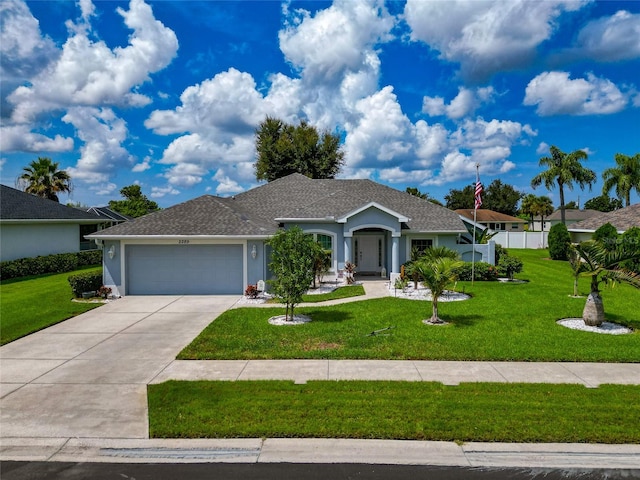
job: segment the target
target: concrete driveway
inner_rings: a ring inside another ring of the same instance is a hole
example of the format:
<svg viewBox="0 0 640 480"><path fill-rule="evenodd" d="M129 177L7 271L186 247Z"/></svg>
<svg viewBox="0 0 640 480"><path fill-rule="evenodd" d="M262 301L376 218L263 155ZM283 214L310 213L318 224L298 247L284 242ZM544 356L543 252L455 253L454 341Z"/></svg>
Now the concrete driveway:
<svg viewBox="0 0 640 480"><path fill-rule="evenodd" d="M175 359L176 354L204 329L209 323L239 300L239 296L128 296L13 342L0 348L0 435L5 438L20 437L137 438L148 438L146 386Z"/></svg>

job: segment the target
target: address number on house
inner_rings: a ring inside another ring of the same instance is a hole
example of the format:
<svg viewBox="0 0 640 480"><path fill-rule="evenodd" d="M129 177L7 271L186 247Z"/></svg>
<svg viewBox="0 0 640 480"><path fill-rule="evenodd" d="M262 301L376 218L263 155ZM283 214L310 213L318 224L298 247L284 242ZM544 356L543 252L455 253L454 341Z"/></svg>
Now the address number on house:
<svg viewBox="0 0 640 480"><path fill-rule="evenodd" d="M180 239L182 240L178 240L178 244L189 244L190 242L189 240L185 239Z"/></svg>

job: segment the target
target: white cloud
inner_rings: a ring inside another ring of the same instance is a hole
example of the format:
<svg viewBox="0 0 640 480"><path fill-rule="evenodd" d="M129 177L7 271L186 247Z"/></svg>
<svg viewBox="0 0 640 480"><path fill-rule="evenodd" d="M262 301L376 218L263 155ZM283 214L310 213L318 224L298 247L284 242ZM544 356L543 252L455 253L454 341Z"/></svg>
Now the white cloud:
<svg viewBox="0 0 640 480"><path fill-rule="evenodd" d="M0 55L3 59L0 63L0 77L3 82L13 82L30 78L44 68L51 60L55 60L59 54L52 40L41 35L38 20L33 16L24 2L19 0L4 0L0 4L0 15L2 19L0 23ZM2 88L7 93L7 84Z"/></svg>
<svg viewBox="0 0 640 480"><path fill-rule="evenodd" d="M383 0L373 0L356 2L349 0L337 0L328 8L317 12L315 16L304 10L297 10L289 20L289 25L279 32L280 47L287 60L300 70L302 77L312 83L339 84L347 72L358 72L371 61L367 58L374 45L391 39L389 32L394 26L394 18L387 13Z"/></svg>
<svg viewBox="0 0 640 480"><path fill-rule="evenodd" d="M347 133L344 147L347 155L347 164L352 167L367 167L380 162L397 162L407 157L412 145L411 140L412 124L402 111L392 87L388 86L378 92L357 102L355 108L355 112L358 116L356 121L345 126Z"/></svg>
<svg viewBox="0 0 640 480"><path fill-rule="evenodd" d="M167 195L177 195L181 192L169 185L165 187L160 187L152 186L150 196L153 198L162 198Z"/></svg>
<svg viewBox="0 0 640 480"><path fill-rule="evenodd" d="M540 155L549 153L550 145L545 142L541 142L538 146L536 150L536 153Z"/></svg>
<svg viewBox="0 0 640 480"><path fill-rule="evenodd" d="M423 106L422 111L430 116L440 116L445 115L449 118L455 120L472 115L481 104L491 101L495 90L491 87L472 89L460 87L458 95L452 99L450 103L446 105L442 97L433 97L425 96L423 99Z"/></svg>
<svg viewBox="0 0 640 480"><path fill-rule="evenodd" d="M224 174L223 170L218 170L212 179L219 183L216 189L216 194L221 195L229 195L241 192L245 189L236 182L228 176Z"/></svg>
<svg viewBox="0 0 640 480"><path fill-rule="evenodd" d="M572 11L581 8L588 1L562 0L530 1L526 0L500 0L489 2L456 0L442 1L408 0L405 7L404 16L411 29L411 40L424 42L440 53L440 57L447 61L460 63L462 76L468 80L480 82L485 81L496 72L516 69L528 64L536 56L536 47L549 38L553 32L555 21L563 11Z"/></svg>
<svg viewBox="0 0 640 480"><path fill-rule="evenodd" d="M122 145L127 136L127 129L124 120L117 117L111 109L107 108L100 109L92 107L74 107L69 109L67 113L62 119L66 123L72 124L76 129L78 137L85 143L80 150L81 156L76 165L68 169L73 178L79 179L88 183L104 183L120 169L130 169L134 159Z"/></svg>
<svg viewBox="0 0 640 480"><path fill-rule="evenodd" d="M73 106L99 106L108 105L141 106L149 103L150 99L136 92L135 87L149 80L149 74L165 68L175 55L178 47L178 42L174 32L155 19L150 7L141 0L131 0L129 11L118 7L117 11L123 18L124 22L133 32L130 36L128 46L111 49L102 41L90 39L86 29L76 28L63 46L60 57L31 80L31 85L18 87L8 98L15 107L12 118L16 123L27 123L35 119L40 113L55 110L63 110ZM83 17L87 20L92 10L90 2L84 0L81 4Z"/></svg>
<svg viewBox="0 0 640 480"><path fill-rule="evenodd" d="M640 14L633 14L627 11L622 10L611 16L598 19L590 22L579 32L573 54L578 56L591 58L598 61L607 62L635 59L640 57Z"/></svg>
<svg viewBox="0 0 640 480"><path fill-rule="evenodd" d="M144 158L143 162L134 165L132 169L132 172L138 173L143 172L150 169L151 167L151 158L148 156Z"/></svg>
<svg viewBox="0 0 640 480"><path fill-rule="evenodd" d="M530 81L525 91L524 105L537 105L536 112L541 116L564 115L580 115L611 114L623 110L629 102L629 95L621 92L619 88L608 79L599 78L590 73L587 78L571 79L568 72L551 71L542 73Z"/></svg>
<svg viewBox="0 0 640 480"><path fill-rule="evenodd" d="M88 189L96 194L96 195L103 196L111 195L117 188L116 184L109 182L89 186Z"/></svg>
<svg viewBox="0 0 640 480"><path fill-rule="evenodd" d="M60 152L73 150L74 146L74 142L72 138L63 137L58 134L53 139L42 134L31 132L27 125L9 125L0 127L0 150L4 152L18 151L27 152Z"/></svg>

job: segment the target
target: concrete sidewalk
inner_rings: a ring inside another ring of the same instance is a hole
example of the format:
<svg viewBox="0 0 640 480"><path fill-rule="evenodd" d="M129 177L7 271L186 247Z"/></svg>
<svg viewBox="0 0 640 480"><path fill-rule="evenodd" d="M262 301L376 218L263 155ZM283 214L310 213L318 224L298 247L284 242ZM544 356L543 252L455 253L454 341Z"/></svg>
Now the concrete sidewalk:
<svg viewBox="0 0 640 480"><path fill-rule="evenodd" d="M221 361L174 361L176 354L218 315L236 304L239 297L225 296L156 296L152 297L126 297L6 345L0 348L0 461L24 460L134 462L307 462L417 464L463 466L506 466L556 468L640 469L640 445L526 444L457 444L452 442L316 439L159 440L148 438L147 385L171 379L213 379L218 380L287 379L301 383L311 380L345 380L349 379L435 381L453 385L463 382L508 382L575 383L594 388L603 383L640 384L640 364L465 362L327 360ZM368 299L384 295L384 282L374 281L365 285ZM356 302L359 298L339 300Z"/></svg>

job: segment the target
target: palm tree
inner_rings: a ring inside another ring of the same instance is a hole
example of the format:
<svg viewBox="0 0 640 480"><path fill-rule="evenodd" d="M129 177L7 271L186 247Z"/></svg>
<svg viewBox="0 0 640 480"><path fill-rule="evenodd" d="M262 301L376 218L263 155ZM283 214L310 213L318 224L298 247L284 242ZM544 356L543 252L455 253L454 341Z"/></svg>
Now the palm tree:
<svg viewBox="0 0 640 480"><path fill-rule="evenodd" d="M574 278L573 287L573 297L579 297L578 286L578 282L581 275L586 269L586 265L575 246L571 245L569 251L568 259L572 272Z"/></svg>
<svg viewBox="0 0 640 480"><path fill-rule="evenodd" d="M640 289L640 275L625 269L619 268L620 264L626 261L640 258L640 251L633 244L628 248L624 243L614 250L607 249L604 243L599 241L590 240L581 243L575 247L583 262L583 271L581 275L591 278L590 292L583 311L583 321L590 326L600 326L605 320L604 307L599 288L601 282L612 284L620 282L629 284Z"/></svg>
<svg viewBox="0 0 640 480"><path fill-rule="evenodd" d="M554 211L553 203L549 197L543 195L537 197L533 208L536 215L539 215L541 219L541 229L544 230L544 220L545 216L551 215Z"/></svg>
<svg viewBox="0 0 640 480"><path fill-rule="evenodd" d="M427 320L423 320L424 323L439 324L445 323L438 317L438 299L444 292L447 286L454 282L458 276L454 271L464 263L454 258L446 257L437 257L435 258L423 257L416 262L414 266L415 271L419 274L423 281L423 284L431 291L432 299L432 314L431 318Z"/></svg>
<svg viewBox="0 0 640 480"><path fill-rule="evenodd" d="M640 153L635 154L633 157L618 153L614 156L617 167L612 167L605 170L602 175L604 180L603 191L603 195L608 195L611 190L615 187L616 195L620 200L624 200L627 207L630 205L630 194L633 189L640 194Z"/></svg>
<svg viewBox="0 0 640 480"><path fill-rule="evenodd" d="M71 193L72 188L70 175L65 170L59 170L59 164L46 157L38 157L38 161L32 161L29 166L23 168L23 173L17 179L17 186L26 192L40 197L59 202L58 193L63 192Z"/></svg>
<svg viewBox="0 0 640 480"><path fill-rule="evenodd" d="M568 154L563 152L555 146L550 146L551 157L544 157L539 160L539 165L547 168L547 170L537 175L532 179L531 184L534 189L544 183L546 188L551 189L557 185L559 189L560 200L561 218L562 223L565 224L565 211L564 186L573 191L573 183L577 182L582 190L586 184L590 187L596 180L596 175L594 171L584 167L580 162L587 159L587 154L582 150L577 150Z"/></svg>

